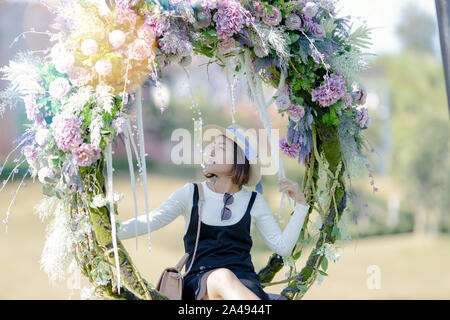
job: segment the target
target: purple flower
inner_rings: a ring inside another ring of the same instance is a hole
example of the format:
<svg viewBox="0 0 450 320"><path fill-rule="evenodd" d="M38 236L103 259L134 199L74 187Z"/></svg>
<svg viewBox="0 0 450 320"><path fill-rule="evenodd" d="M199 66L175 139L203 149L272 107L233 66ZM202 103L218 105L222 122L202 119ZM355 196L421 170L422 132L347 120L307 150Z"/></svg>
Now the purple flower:
<svg viewBox="0 0 450 320"><path fill-rule="evenodd" d="M122 117L120 117L118 118L113 120L112 123L112 127L115 129L118 134L122 134L125 130L126 126L126 119Z"/></svg>
<svg viewBox="0 0 450 320"><path fill-rule="evenodd" d="M293 158L297 158L299 154L302 144L300 143L295 143L290 145L286 138L284 137L282 137L279 141L279 146L280 148L283 152L285 154L289 157Z"/></svg>
<svg viewBox="0 0 450 320"><path fill-rule="evenodd" d="M219 3L217 12L214 15L213 20L215 21L216 25L217 32L219 39L225 39L231 37L235 34L239 32L244 26L249 26L253 19L249 12L242 7L239 1L235 0L224 0Z"/></svg>
<svg viewBox="0 0 450 320"><path fill-rule="evenodd" d="M358 110L357 109L357 114L356 121L358 125L362 128L366 128L368 125L370 120L368 112L368 109L364 107L363 107Z"/></svg>
<svg viewBox="0 0 450 320"><path fill-rule="evenodd" d="M288 109L291 104L291 102L289 96L286 94L282 94L276 98L275 102L279 110L284 110Z"/></svg>
<svg viewBox="0 0 450 320"><path fill-rule="evenodd" d="M83 140L81 127L82 121L76 117L70 116L66 116L62 114L57 114L53 119L51 126L56 143L59 149L65 152L77 147L81 144Z"/></svg>
<svg viewBox="0 0 450 320"><path fill-rule="evenodd" d="M155 18L150 18L147 16L146 15L145 24L146 24L153 28L157 37L159 37L162 35L166 28L166 24L163 23L163 21L161 21Z"/></svg>
<svg viewBox="0 0 450 320"><path fill-rule="evenodd" d="M39 118L39 109L36 100L36 96L33 94L29 94L31 95L28 95L23 98L25 105L26 110L27 118L32 121L37 121Z"/></svg>
<svg viewBox="0 0 450 320"><path fill-rule="evenodd" d="M352 101L353 104L364 105L366 102L367 95L364 89L362 89L351 93Z"/></svg>
<svg viewBox="0 0 450 320"><path fill-rule="evenodd" d="M328 79L325 74L325 79L323 85L313 90L311 94L313 102L318 102L320 106L325 107L331 106L335 103L346 94L346 86L344 77L339 73L333 73Z"/></svg>
<svg viewBox="0 0 450 320"><path fill-rule="evenodd" d="M37 163L36 150L32 145L27 145L22 148L22 150L21 150L25 157L27 162L28 163L30 167L34 167Z"/></svg>
<svg viewBox="0 0 450 320"><path fill-rule="evenodd" d="M77 165L81 167L84 167L89 166L100 158L100 149L93 146L91 144L83 143L82 145L72 151L73 157L74 155L74 160Z"/></svg>
<svg viewBox="0 0 450 320"><path fill-rule="evenodd" d="M314 35L324 37L326 36L326 33L324 28L321 24L313 23L308 27L310 28L310 32Z"/></svg>
<svg viewBox="0 0 450 320"><path fill-rule="evenodd" d="M313 18L317 14L319 7L316 3L312 2L307 2L304 8L304 14L309 18Z"/></svg>
<svg viewBox="0 0 450 320"><path fill-rule="evenodd" d="M291 120L297 122L305 115L305 111L303 107L298 105L291 105L287 110L287 112Z"/></svg>
<svg viewBox="0 0 450 320"><path fill-rule="evenodd" d="M262 17L262 19L267 25L274 26L278 25L281 21L282 17L280 10L278 8L271 6L271 9L269 13L268 13L264 10Z"/></svg>
<svg viewBox="0 0 450 320"><path fill-rule="evenodd" d="M291 14L286 17L285 26L286 26L288 30L303 30L304 26L303 20L296 14Z"/></svg>

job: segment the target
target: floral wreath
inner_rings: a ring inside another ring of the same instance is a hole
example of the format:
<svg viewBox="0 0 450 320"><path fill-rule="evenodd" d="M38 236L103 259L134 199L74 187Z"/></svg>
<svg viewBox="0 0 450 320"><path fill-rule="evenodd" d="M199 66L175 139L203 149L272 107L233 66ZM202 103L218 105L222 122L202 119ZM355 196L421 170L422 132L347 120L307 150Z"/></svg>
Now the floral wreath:
<svg viewBox="0 0 450 320"><path fill-rule="evenodd" d="M364 106L367 94L356 76L367 67L362 50L370 44L370 29L364 25L353 31L348 17L338 19L335 8L336 0L277 1L199 0L117 0L103 4L80 0L49 8L57 17L52 27L54 32L46 31L54 45L42 57L31 51L21 52L6 66L0 69L9 85L0 95L0 112L23 101L30 124L12 152L19 151L15 167L4 181L3 186L17 174L20 165L29 164L24 176L37 177L43 185L44 198L36 208L42 219L54 215L40 262L52 281L65 279L67 270L78 269L90 281L92 292L97 296L132 299L168 299L140 275L123 245L117 238L117 203L121 197L113 191L112 144L119 136L125 143L129 162L133 192L135 196L133 150L146 189L145 151L143 147L142 108L140 86L147 80L159 88L163 69L173 62L185 67L191 63L193 54L205 55L235 77L242 73L247 79L251 97L267 130L272 130L266 109L275 102L280 114L288 119L288 134L277 142L283 153L305 164L304 191L309 209L297 243L289 257L272 254L265 267L258 272L262 287L286 282L281 294L291 299L300 299L319 276L318 282L326 275L329 260L336 261L340 256L335 247L335 242L343 237L339 224L347 206L347 198L351 192L350 176L367 157L362 152L366 144L361 132L369 125L368 111ZM302 270L297 271L295 263L316 234L318 239ZM138 114L136 143L129 115L133 100ZM262 93L262 82L277 89L271 100L266 102ZM272 282L276 273L285 265L291 267L284 281ZM319 214L318 224L308 228L310 214L315 209ZM3 223L7 226L11 203ZM148 200L146 196L145 206L148 215Z"/></svg>

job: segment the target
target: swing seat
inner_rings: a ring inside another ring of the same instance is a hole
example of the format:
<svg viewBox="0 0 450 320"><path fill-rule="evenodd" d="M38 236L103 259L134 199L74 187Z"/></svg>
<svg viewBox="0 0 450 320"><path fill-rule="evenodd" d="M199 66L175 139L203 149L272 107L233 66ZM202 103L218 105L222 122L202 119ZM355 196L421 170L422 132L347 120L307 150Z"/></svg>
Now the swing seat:
<svg viewBox="0 0 450 320"><path fill-rule="evenodd" d="M270 300L290 300L285 296L280 294L268 293L266 294L268 295Z"/></svg>

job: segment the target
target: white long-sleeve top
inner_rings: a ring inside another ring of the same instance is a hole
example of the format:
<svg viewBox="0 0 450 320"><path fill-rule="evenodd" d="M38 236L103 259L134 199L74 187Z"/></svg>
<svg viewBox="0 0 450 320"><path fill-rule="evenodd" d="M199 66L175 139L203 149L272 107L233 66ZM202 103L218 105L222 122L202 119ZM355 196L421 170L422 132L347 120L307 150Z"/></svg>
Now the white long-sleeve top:
<svg viewBox="0 0 450 320"><path fill-rule="evenodd" d="M256 225L258 233L271 250L282 256L288 256L292 251L296 243L305 220L310 205L304 205L296 202L294 211L283 231L280 228L264 198L258 193L250 213L251 215L251 232ZM239 222L245 213L247 207L251 196L251 191L243 186L240 191L233 194L234 200L232 204L227 206L232 212L231 218L222 222L220 213L223 206L223 194L215 192L208 187L206 181L202 181L205 200L202 211L202 222L208 225L221 226L231 225ZM185 228L184 235L187 231L189 224L193 202L193 197L194 187L192 183L186 183L183 187L174 192L161 206L149 212L149 219L151 232L159 229L171 222L181 215L185 217ZM148 230L147 227L147 219L145 214L122 222L118 232L119 239L127 239L135 236L135 226L137 223L137 231L138 235L146 234Z"/></svg>

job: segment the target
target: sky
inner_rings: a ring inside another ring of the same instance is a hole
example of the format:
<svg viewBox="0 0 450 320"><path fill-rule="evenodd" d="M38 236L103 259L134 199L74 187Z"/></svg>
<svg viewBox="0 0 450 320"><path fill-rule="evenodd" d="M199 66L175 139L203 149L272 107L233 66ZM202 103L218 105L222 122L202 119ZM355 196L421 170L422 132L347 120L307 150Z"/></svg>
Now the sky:
<svg viewBox="0 0 450 320"><path fill-rule="evenodd" d="M362 20L366 20L367 25L377 28L372 33L372 39L373 45L370 51L378 54L387 53L391 54L399 52L401 48L395 30L399 21L401 9L405 5L413 5L436 18L435 0L339 0L336 7L341 9L339 16L343 16L350 15L354 17L361 17ZM435 39L435 45L438 49L439 41L438 32L436 32Z"/></svg>

